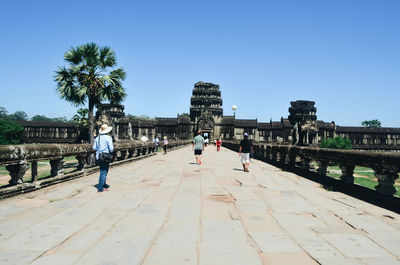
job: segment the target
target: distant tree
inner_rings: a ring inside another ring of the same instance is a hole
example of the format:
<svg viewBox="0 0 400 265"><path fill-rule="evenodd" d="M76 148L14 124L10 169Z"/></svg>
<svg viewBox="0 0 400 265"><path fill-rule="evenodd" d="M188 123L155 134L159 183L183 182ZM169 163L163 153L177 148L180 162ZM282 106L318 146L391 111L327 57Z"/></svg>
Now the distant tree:
<svg viewBox="0 0 400 265"><path fill-rule="evenodd" d="M367 127L373 127L378 128L376 127L381 127L381 122L379 120L375 119L373 120L366 120L361 122L362 126Z"/></svg>
<svg viewBox="0 0 400 265"><path fill-rule="evenodd" d="M23 133L24 128L18 124L17 124L13 121L9 119L0 119L0 143L1 145L14 144L18 144L22 143L22 139Z"/></svg>
<svg viewBox="0 0 400 265"><path fill-rule="evenodd" d="M65 117L61 117L51 118L51 121L56 122L63 123L68 122L68 119L64 116Z"/></svg>
<svg viewBox="0 0 400 265"><path fill-rule="evenodd" d="M1 107L0 108L0 118L4 118L7 117L8 113L9 112L5 109L7 108Z"/></svg>
<svg viewBox="0 0 400 265"><path fill-rule="evenodd" d="M88 109L82 108L81 108L77 110L77 114L76 114L73 116L71 121L73 121L77 127L82 128L87 128L89 123L88 120Z"/></svg>
<svg viewBox="0 0 400 265"><path fill-rule="evenodd" d="M320 146L321 148L340 149L348 149L346 150L352 149L352 145L350 139L347 138L345 139L339 136L334 137L336 138L330 139L323 139L321 142Z"/></svg>
<svg viewBox="0 0 400 265"><path fill-rule="evenodd" d="M127 118L131 119L135 119L148 120L153 120L156 118L151 118L150 116L146 115L142 115L138 116L129 114L128 113Z"/></svg>
<svg viewBox="0 0 400 265"><path fill-rule="evenodd" d="M35 116L31 117L31 121L42 121L51 122L52 120L52 119L47 117L43 115L33 115Z"/></svg>
<svg viewBox="0 0 400 265"><path fill-rule="evenodd" d="M17 111L13 114L8 115L9 119L17 121L26 120L28 120L28 115L23 111Z"/></svg>
<svg viewBox="0 0 400 265"><path fill-rule="evenodd" d="M94 139L94 118L93 113L94 107L104 101L108 101L112 104L120 104L126 96L125 88L121 85L126 76L125 71L121 68L116 69L107 73L109 69L116 66L116 59L115 52L108 47L99 47L94 43L88 43L69 50L64 55L64 60L68 63L68 67L61 67L56 71L55 80L57 83L57 89L61 98L66 100L77 106L84 105L87 101L88 105L89 134L90 144Z"/></svg>
<svg viewBox="0 0 400 265"><path fill-rule="evenodd" d="M180 115L187 116L189 117L191 115L188 113L183 113Z"/></svg>
<svg viewBox="0 0 400 265"><path fill-rule="evenodd" d="M68 122L68 119L65 117L60 117L52 118L42 115L36 115L31 118L31 121L36 121L53 122L57 122L61 123Z"/></svg>

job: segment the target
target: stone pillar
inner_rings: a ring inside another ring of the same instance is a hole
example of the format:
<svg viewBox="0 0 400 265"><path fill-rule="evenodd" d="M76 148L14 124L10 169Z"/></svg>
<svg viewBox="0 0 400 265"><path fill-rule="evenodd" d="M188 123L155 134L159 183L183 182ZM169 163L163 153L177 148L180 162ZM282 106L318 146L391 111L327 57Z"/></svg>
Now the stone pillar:
<svg viewBox="0 0 400 265"><path fill-rule="evenodd" d="M298 156L294 155L290 155L289 153L288 158L288 166L292 168L294 168L296 165L296 157Z"/></svg>
<svg viewBox="0 0 400 265"><path fill-rule="evenodd" d="M378 193L385 195L389 195L391 196L396 193L396 190L394 186L395 181L398 177L398 170L381 168L376 168L378 169L374 169L378 182L378 184L375 188Z"/></svg>
<svg viewBox="0 0 400 265"><path fill-rule="evenodd" d="M321 175L327 176L326 175L327 171L328 163L327 161L317 161L318 167L318 168L317 172Z"/></svg>
<svg viewBox="0 0 400 265"><path fill-rule="evenodd" d="M86 161L86 156L76 156L76 158L78 161L77 170L82 170L84 168Z"/></svg>
<svg viewBox="0 0 400 265"><path fill-rule="evenodd" d="M271 149L271 160L273 161L277 161L277 152L276 151L272 151Z"/></svg>
<svg viewBox="0 0 400 265"><path fill-rule="evenodd" d="M23 178L25 174L25 173L29 167L29 165L24 161L20 164L10 165L6 165L6 169L8 170L11 177L11 179L9 182L10 185L16 185L20 183L23 183Z"/></svg>
<svg viewBox="0 0 400 265"><path fill-rule="evenodd" d="M51 176L55 176L59 175L63 173L63 165L65 161L64 162L63 158L58 158L60 159L56 159L50 160L51 170L50 174Z"/></svg>
<svg viewBox="0 0 400 265"><path fill-rule="evenodd" d="M354 183L354 176L353 176L355 165L353 164L340 164L339 166L342 172L342 174L340 177L341 180L347 183Z"/></svg>
<svg viewBox="0 0 400 265"><path fill-rule="evenodd" d="M311 169L310 168L311 159L310 158L302 157L301 160L301 168L307 170Z"/></svg>
<svg viewBox="0 0 400 265"><path fill-rule="evenodd" d="M129 149L128 152L128 158L132 158L134 156L135 150L136 149Z"/></svg>
<svg viewBox="0 0 400 265"><path fill-rule="evenodd" d="M31 161L31 182L33 182L37 181L38 177L38 163L37 161L33 161L32 163Z"/></svg>
<svg viewBox="0 0 400 265"><path fill-rule="evenodd" d="M282 152L279 152L279 164L280 162L281 166L284 166L286 163L287 156L287 152L283 151L285 152L280 151Z"/></svg>

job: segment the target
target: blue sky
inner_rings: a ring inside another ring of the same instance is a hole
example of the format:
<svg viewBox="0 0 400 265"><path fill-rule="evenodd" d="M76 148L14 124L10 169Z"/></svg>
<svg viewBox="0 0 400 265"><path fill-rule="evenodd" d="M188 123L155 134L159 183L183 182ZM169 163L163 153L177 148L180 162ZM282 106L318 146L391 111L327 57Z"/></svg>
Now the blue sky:
<svg viewBox="0 0 400 265"><path fill-rule="evenodd" d="M206 1L22 1L4 1L0 10L1 41L0 46L0 78L1 98L0 105L12 113L18 110L25 111L30 117L37 114L53 117L72 117L77 108L58 97L53 76L58 66L64 65L63 56L68 48L89 42L94 42L101 46L109 46L116 52L118 65L126 70L127 78L124 84L129 95L124 102L126 114L166 117L174 117L179 113L189 112L190 98L194 83L198 81L218 83L222 90L224 115L232 115L232 104L238 105L237 118L256 118L260 121L279 120L281 116L287 117L290 101L301 99L316 101L318 119L333 121L340 125L361 125L362 120L379 119L385 127L400 127L399 109L400 85L400 0L354 0Z"/></svg>

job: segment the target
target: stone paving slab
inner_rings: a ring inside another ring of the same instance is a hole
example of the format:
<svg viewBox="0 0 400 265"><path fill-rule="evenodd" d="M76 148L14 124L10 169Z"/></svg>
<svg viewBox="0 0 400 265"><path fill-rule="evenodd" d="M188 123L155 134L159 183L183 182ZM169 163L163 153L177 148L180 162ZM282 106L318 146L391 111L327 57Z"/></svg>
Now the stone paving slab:
<svg viewBox="0 0 400 265"><path fill-rule="evenodd" d="M371 264L400 265L400 215L337 192L326 191L318 184L259 161L251 161L250 173L243 173L238 154L223 148L220 153L212 146L208 146L204 153L202 166L195 165L192 151L190 147L141 160L110 169L107 183L111 185L111 191L98 193L94 186L99 178L97 174L63 183L30 193L0 201L0 264L161 264L202 264L206 265L235 264L245 265L262 264L336 264L347 265Z"/></svg>

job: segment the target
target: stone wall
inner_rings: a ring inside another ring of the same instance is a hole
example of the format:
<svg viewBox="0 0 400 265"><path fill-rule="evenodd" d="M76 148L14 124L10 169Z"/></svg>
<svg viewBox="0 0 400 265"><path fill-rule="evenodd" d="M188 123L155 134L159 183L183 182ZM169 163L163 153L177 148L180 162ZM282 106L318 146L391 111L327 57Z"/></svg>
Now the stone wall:
<svg viewBox="0 0 400 265"><path fill-rule="evenodd" d="M86 134L78 129L73 123L44 122L24 121L18 121L17 123L24 127L23 136L23 142L26 143L78 143L87 140Z"/></svg>

